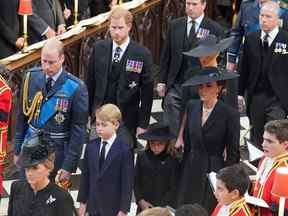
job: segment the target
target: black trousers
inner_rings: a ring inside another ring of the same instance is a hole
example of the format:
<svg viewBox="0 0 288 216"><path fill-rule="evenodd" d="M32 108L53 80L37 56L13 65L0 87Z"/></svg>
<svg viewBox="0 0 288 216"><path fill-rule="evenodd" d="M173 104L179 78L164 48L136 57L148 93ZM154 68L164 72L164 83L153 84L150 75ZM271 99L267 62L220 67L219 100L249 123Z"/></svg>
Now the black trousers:
<svg viewBox="0 0 288 216"><path fill-rule="evenodd" d="M250 124L252 125L251 136L251 140L258 148L262 149L263 136L264 130L264 125L268 122L272 120L285 119L286 117L286 112L280 103L279 99L274 95L269 94L265 93L257 93L252 96L251 101L249 106Z"/></svg>

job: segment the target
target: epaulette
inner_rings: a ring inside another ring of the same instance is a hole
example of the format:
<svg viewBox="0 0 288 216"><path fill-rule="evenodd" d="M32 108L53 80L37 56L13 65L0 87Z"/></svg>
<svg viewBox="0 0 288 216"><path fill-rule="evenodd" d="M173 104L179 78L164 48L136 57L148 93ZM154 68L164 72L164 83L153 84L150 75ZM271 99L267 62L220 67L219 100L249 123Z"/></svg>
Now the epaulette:
<svg viewBox="0 0 288 216"><path fill-rule="evenodd" d="M67 73L69 79L70 79L80 84L80 85L84 85L84 82L80 79L74 75L70 73Z"/></svg>

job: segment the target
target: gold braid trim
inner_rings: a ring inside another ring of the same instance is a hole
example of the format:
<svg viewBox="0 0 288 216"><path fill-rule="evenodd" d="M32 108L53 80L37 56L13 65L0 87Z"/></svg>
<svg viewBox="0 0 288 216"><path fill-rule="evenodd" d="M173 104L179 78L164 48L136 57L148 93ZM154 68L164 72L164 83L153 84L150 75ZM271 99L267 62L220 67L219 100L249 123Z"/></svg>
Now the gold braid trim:
<svg viewBox="0 0 288 216"><path fill-rule="evenodd" d="M271 169L268 174L263 184L261 185L260 183L260 188L258 193L257 196L258 198L262 198L264 191L264 187L266 183L266 182L269 178L270 176L273 172L275 170L283 163L287 163L288 159L288 153L286 153L281 155L277 157L276 157Z"/></svg>
<svg viewBox="0 0 288 216"><path fill-rule="evenodd" d="M2 86L0 89L0 94L1 94L7 90L11 89L5 86Z"/></svg>
<svg viewBox="0 0 288 216"><path fill-rule="evenodd" d="M5 147L3 145L3 139L2 141L3 136L2 138L3 133L7 133L8 127L9 126L5 126L5 127L0 128L0 165L3 165L6 157L6 153L7 155Z"/></svg>
<svg viewBox="0 0 288 216"><path fill-rule="evenodd" d="M0 75L0 80L2 81L5 86L9 87L6 80L4 79L2 75Z"/></svg>
<svg viewBox="0 0 288 216"><path fill-rule="evenodd" d="M239 200L234 202L229 210L229 216L233 216L237 214L242 208L243 210L245 214L245 215L250 216L251 216L249 208L246 203L245 200L245 198L244 197Z"/></svg>
<svg viewBox="0 0 288 216"><path fill-rule="evenodd" d="M23 93L23 111L24 115L28 117L28 123L30 123L34 116L37 120L38 119L40 112L41 105L43 98L43 96L42 91L40 91L36 92L30 107L29 104L28 98L29 82L31 73L29 72L28 72L24 82Z"/></svg>

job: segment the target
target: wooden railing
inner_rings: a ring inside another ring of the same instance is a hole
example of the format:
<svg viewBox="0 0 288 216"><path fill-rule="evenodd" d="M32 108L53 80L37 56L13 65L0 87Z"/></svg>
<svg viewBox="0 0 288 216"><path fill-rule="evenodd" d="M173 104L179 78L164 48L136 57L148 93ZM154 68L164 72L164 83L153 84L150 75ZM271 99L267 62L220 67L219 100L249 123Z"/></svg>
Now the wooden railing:
<svg viewBox="0 0 288 216"><path fill-rule="evenodd" d="M153 55L155 64L159 64L160 58L161 48L166 36L168 22L172 19L180 16L184 14L184 1L178 0L149 0L142 5L132 10L134 17L133 27L131 33L132 38L150 49ZM69 71L82 79L86 79L88 61L95 41L107 37L108 22L103 23L103 24L87 28L86 30L81 33L63 41L65 48L65 68ZM7 80L13 91L13 105L9 130L9 147L8 151L10 156L8 160L11 166L13 151L13 140L15 132L16 118L16 114L18 107L18 102L22 81L22 76L26 70L36 65L40 65L40 59L41 49L36 51L16 61L11 62L6 65L9 72L5 75Z"/></svg>

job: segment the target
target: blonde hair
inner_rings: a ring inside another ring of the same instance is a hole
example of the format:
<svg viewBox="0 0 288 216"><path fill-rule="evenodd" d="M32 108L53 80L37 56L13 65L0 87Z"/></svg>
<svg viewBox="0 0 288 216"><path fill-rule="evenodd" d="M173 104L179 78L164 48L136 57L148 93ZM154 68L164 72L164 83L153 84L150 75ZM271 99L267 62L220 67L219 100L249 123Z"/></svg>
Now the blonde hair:
<svg viewBox="0 0 288 216"><path fill-rule="evenodd" d="M49 155L47 159L42 162L42 163L45 167L51 171L54 169L55 154L56 153L53 153Z"/></svg>
<svg viewBox="0 0 288 216"><path fill-rule="evenodd" d="M120 6L114 6L111 11L109 20L114 19L119 19L123 17L125 21L126 24L132 24L133 20L133 16L131 12L128 10Z"/></svg>
<svg viewBox="0 0 288 216"><path fill-rule="evenodd" d="M59 56L63 55L64 53L64 46L63 44L59 39L55 38L50 38L52 39L48 39L45 43L43 49L42 47L42 52L49 51L54 50L52 51L57 51L58 54L59 52Z"/></svg>
<svg viewBox="0 0 288 216"><path fill-rule="evenodd" d="M167 208L156 207L152 207L154 208L147 209L142 212L139 214L137 215L140 216L172 216L172 215Z"/></svg>
<svg viewBox="0 0 288 216"><path fill-rule="evenodd" d="M122 115L120 110L116 105L112 104L106 104L100 107L100 108L96 110L96 119L98 119L104 121L112 122L112 123L116 121L121 122L122 118Z"/></svg>

